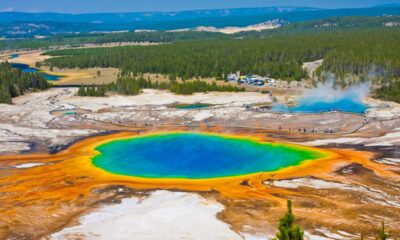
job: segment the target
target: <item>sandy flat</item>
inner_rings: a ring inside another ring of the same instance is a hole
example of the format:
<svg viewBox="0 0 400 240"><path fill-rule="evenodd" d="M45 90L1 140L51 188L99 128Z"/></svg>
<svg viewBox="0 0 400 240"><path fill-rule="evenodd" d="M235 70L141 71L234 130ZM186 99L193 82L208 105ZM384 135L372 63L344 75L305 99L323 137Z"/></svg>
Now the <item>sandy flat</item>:
<svg viewBox="0 0 400 240"><path fill-rule="evenodd" d="M265 22L263 23L257 24L241 27L236 27L230 26L222 28L218 28L210 26L200 26L195 28L189 29L190 28L182 29L171 30L168 32L180 32L189 31L210 32L217 32L225 34L234 34L242 32L255 31L260 31L274 29L281 27L281 23L278 22L274 20L272 21ZM141 30L144 31L146 30Z"/></svg>
<svg viewBox="0 0 400 240"><path fill-rule="evenodd" d="M107 84L116 81L119 70L115 68L99 68L77 69L79 68L71 69L59 69L57 68L51 69L47 67L38 68L48 74L62 76L62 78L58 81L53 81L52 84L59 85L79 85L83 84L87 85L96 84ZM35 68L37 63L46 60L52 57L47 55L42 55L44 51L34 51L30 52L21 52L19 56L13 59L8 60L13 63L20 63L29 65L31 67Z"/></svg>
<svg viewBox="0 0 400 240"><path fill-rule="evenodd" d="M52 82L52 84L57 85L90 85L107 84L116 81L118 74L119 70L116 68L99 68L77 69L79 68L71 69L61 69L55 68L51 71L48 67L43 67L40 69L49 74L63 76L59 81ZM100 75L97 75L99 71Z"/></svg>
<svg viewBox="0 0 400 240"><path fill-rule="evenodd" d="M45 60L51 58L51 56L48 56L42 55L43 51L21 51L23 52L18 52L16 53L20 55L18 57L11 59L7 60L10 62L15 63L20 63L30 65L31 67L35 67L36 62L40 62ZM5 55L8 56L8 55L9 54Z"/></svg>

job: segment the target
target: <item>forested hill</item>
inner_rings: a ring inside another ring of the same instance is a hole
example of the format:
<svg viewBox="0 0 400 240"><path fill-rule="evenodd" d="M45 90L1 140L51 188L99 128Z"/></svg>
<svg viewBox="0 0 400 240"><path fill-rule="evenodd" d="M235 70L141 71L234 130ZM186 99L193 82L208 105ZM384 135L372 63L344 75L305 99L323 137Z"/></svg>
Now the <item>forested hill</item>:
<svg viewBox="0 0 400 240"><path fill-rule="evenodd" d="M24 94L28 90L33 90L37 89L42 90L49 88L50 84L41 76L37 73L24 73L18 69L12 68L10 64L6 63L0 63L0 103L11 103L11 98L19 96Z"/></svg>
<svg viewBox="0 0 400 240"><path fill-rule="evenodd" d="M146 42L161 43L192 40L217 39L259 38L266 38L284 33L305 32L332 31L350 29L356 30L365 29L395 28L400 26L400 16L384 16L382 17L337 17L291 24L286 25L278 29L272 30L267 30L260 32L243 32L232 35L228 35L216 32L183 31L181 32L157 31L151 32L135 32L113 33L87 33L75 34L57 35L43 39L28 39L6 40L0 41L0 49L4 50L48 48L54 46L77 46L90 43L91 44L120 43L118 42Z"/></svg>
<svg viewBox="0 0 400 240"><path fill-rule="evenodd" d="M282 33L306 33L326 31L351 30L356 31L362 30L385 29L396 28L400 27L400 16L377 16L373 17L351 16L346 17L333 17L316 20L293 23L285 25L277 29L270 30L266 30L259 32L251 31L253 32L242 32L234 35L233 37L240 38L252 37L255 38L266 38L278 35Z"/></svg>
<svg viewBox="0 0 400 240"><path fill-rule="evenodd" d="M333 17L316 20L293 23L285 26L275 31L285 32L283 31L313 31L324 30L347 29L366 29L392 27L400 26L400 16L385 16L371 17L351 16L346 17Z"/></svg>
<svg viewBox="0 0 400 240"><path fill-rule="evenodd" d="M113 23L142 22L151 22L172 21L196 19L207 18L234 17L244 17L257 16L280 13L285 14L299 12L305 12L321 10L323 9L304 7L290 7L279 6L275 7L245 8L219 9L191 10L187 11L169 12L150 12L104 13L75 14L51 13L36 13L14 12L0 12L0 22L54 22L77 23L88 23L92 22ZM379 14L383 11L381 10L375 9L374 15ZM389 9L394 7L388 6Z"/></svg>
<svg viewBox="0 0 400 240"><path fill-rule="evenodd" d="M214 19L224 20L224 18L231 19L236 18L244 22L241 24L254 24L251 17L264 17L263 20L282 19L292 22L298 22L326 18L336 16L371 16L400 15L400 6L392 6L388 5L379 7L343 9L323 9L304 7L275 7L253 8L224 9L208 10L199 10L176 12L161 12L115 13L76 14L46 13L3 12L0 12L0 22L4 23L21 22L36 22L81 23L92 23L97 24L102 23L106 24L113 23L121 24L122 23L147 23L174 22L198 19L206 23ZM222 20L221 26L226 26ZM175 26L171 26L171 30Z"/></svg>
<svg viewBox="0 0 400 240"><path fill-rule="evenodd" d="M221 28L230 26L241 27L247 26L278 19L292 23L322 19L332 17L355 16L387 16L400 15L400 7L379 7L355 9L319 9L295 7L276 7L274 8L233 9L194 11L171 13L119 13L97 14L73 14L39 13L18 13L12 12L0 13L0 36L11 38L32 37L36 35L52 36L56 34L97 32L112 31L131 31L140 29L157 30L173 30L187 28L194 28L200 26L210 26Z"/></svg>
<svg viewBox="0 0 400 240"><path fill-rule="evenodd" d="M74 34L58 35L43 39L29 39L7 40L0 41L0 50L36 49L47 49L56 46L65 46L78 47L87 44L123 43L124 42L141 42L162 43L166 43L178 41L213 39L228 39L233 37L221 33L188 31L176 32L157 31L155 32L140 32L112 33Z"/></svg>
<svg viewBox="0 0 400 240"><path fill-rule="evenodd" d="M157 73L178 76L186 79L194 77L213 77L222 78L230 72L240 71L244 74L256 74L289 80L297 80L307 76L302 67L303 62L325 59L321 70L331 72L344 79L345 75L356 75L360 77L374 77L376 82L400 77L400 61L399 57L400 49L400 28L363 30L354 31L350 30L320 31L308 33L281 33L262 39L218 40L189 41L153 46L139 46L52 51L46 54L60 57L50 59L43 63L55 67L68 68L79 67L83 68L92 67L114 67L121 68L123 74L136 73Z"/></svg>

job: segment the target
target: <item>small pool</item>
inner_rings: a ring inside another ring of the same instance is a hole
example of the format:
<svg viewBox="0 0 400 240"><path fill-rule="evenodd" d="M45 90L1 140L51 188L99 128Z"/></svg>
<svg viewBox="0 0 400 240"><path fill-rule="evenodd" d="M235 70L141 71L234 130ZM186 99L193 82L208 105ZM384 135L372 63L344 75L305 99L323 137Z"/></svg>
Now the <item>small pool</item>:
<svg viewBox="0 0 400 240"><path fill-rule="evenodd" d="M203 179L236 176L264 172L270 172L289 167L298 165L307 160L314 160L325 157L325 153L303 147L284 144L261 142L248 138L223 135L208 134L187 132L180 132L176 133L168 133L140 136L128 139L109 142L96 148L99 154L91 160L95 166L104 170L115 174L148 178L170 178Z"/></svg>
<svg viewBox="0 0 400 240"><path fill-rule="evenodd" d="M50 81L57 81L61 79L62 77L63 76L48 74L39 70L35 68L31 68L30 66L26 64L16 63L11 63L11 66L14 68L20 69L22 72L27 73L35 73L37 72L47 80Z"/></svg>
<svg viewBox="0 0 400 240"><path fill-rule="evenodd" d="M187 110L194 109L201 109L210 107L212 105L208 104L197 103L195 104L181 104L175 105L175 108L178 109L189 109Z"/></svg>
<svg viewBox="0 0 400 240"><path fill-rule="evenodd" d="M63 115L66 116L77 115L77 112L75 111L67 111L66 113L65 111Z"/></svg>
<svg viewBox="0 0 400 240"><path fill-rule="evenodd" d="M19 57L21 55L17 54L11 54L8 59L14 59Z"/></svg>
<svg viewBox="0 0 400 240"><path fill-rule="evenodd" d="M271 111L276 112L281 112L304 113L319 113L337 111L343 112L347 112L361 114L365 113L369 107L360 100L356 99L348 98L343 98L330 101L326 101L315 99L316 100L306 99L300 99L297 105L292 107L289 107L284 104L276 104L272 106Z"/></svg>

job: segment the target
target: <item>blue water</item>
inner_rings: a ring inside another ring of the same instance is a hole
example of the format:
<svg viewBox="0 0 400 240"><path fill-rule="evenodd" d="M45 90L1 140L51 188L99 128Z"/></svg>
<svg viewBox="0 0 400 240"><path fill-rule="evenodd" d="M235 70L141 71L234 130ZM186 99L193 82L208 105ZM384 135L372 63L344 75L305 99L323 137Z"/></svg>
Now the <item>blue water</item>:
<svg viewBox="0 0 400 240"><path fill-rule="evenodd" d="M187 110L194 109L201 109L210 107L210 105L208 104L203 104L197 103L199 104L186 104L178 105L174 108L181 109L189 109Z"/></svg>
<svg viewBox="0 0 400 240"><path fill-rule="evenodd" d="M61 76L49 74L43 73L41 75L48 81L56 81L60 80Z"/></svg>
<svg viewBox="0 0 400 240"><path fill-rule="evenodd" d="M61 77L61 76L49 74L39 71L38 69L29 67L30 66L26 64L16 63L11 63L11 66L14 68L20 69L22 72L27 73L35 73L37 72L47 80L50 81L58 81Z"/></svg>
<svg viewBox="0 0 400 240"><path fill-rule="evenodd" d="M39 71L35 68L30 68L29 65L25 64L17 63L11 63L11 66L14 68L20 69L23 72L28 73L32 73L37 72Z"/></svg>
<svg viewBox="0 0 400 240"><path fill-rule="evenodd" d="M17 54L11 54L8 59L14 59L19 57L21 55Z"/></svg>
<svg viewBox="0 0 400 240"><path fill-rule="evenodd" d="M361 100L353 99L349 97L345 97L331 101L327 101L315 99L301 99L296 106L292 107L288 107L283 104L277 104L273 106L271 110L275 112L282 112L305 113L318 113L335 111L356 113L359 114L363 114L368 108L368 106L364 104Z"/></svg>
<svg viewBox="0 0 400 240"><path fill-rule="evenodd" d="M96 149L101 153L93 159L93 165L115 174L151 178L178 178L201 179L234 176L263 172L270 172L283 168L300 164L304 160L317 159L323 157L323 153L302 148L279 144L274 144L263 143L244 138L239 139L216 135L192 133L170 133L164 134L145 136L124 140L118 140L102 145Z"/></svg>

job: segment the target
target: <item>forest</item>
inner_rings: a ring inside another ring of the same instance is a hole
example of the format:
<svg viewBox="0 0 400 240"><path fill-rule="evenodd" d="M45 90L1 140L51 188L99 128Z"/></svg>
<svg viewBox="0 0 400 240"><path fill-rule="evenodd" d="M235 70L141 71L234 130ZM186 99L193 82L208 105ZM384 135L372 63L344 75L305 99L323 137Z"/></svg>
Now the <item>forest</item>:
<svg viewBox="0 0 400 240"><path fill-rule="evenodd" d="M221 80L230 72L241 71L242 74L257 74L285 80L299 80L306 77L307 73L302 68L303 63L320 59L325 59L319 72L328 71L334 73L339 78L344 78L349 75L355 75L370 78L375 81L386 81L400 76L400 60L398 56L400 49L400 29L395 27L390 29L362 30L357 31L351 30L322 31L315 33L299 33L281 34L260 39L216 40L188 41L152 46L134 46L107 48L78 49L50 51L46 54L59 57L49 59L41 64L62 68L115 67L120 68L123 75L142 73L154 73L177 76L184 79L214 77Z"/></svg>
<svg viewBox="0 0 400 240"><path fill-rule="evenodd" d="M168 90L174 93L182 95L190 95L197 92L224 91L222 92L241 92L245 90L244 88L240 88L235 86L225 85L219 85L215 82L210 84L204 81L194 80L196 81L190 81L180 82L173 80L166 81L160 82L153 82L149 79L144 79L141 75L140 77L132 76L123 76L118 78L116 82L105 85L94 86L81 86L76 94L79 96L89 96L96 97L105 96L107 91L111 91L126 95L137 95L142 92L143 88L152 89Z"/></svg>
<svg viewBox="0 0 400 240"><path fill-rule="evenodd" d="M325 30L374 29L387 28L390 23L400 22L400 16L387 16L383 17L369 16L371 17L363 16L351 17L344 16L340 17L333 17L314 20L297 22L285 24L280 28L272 30L267 30L259 32L245 32L229 35L216 32L180 31L144 31L140 32L132 31L128 32L106 33L88 33L62 34L52 35L42 39L23 39L11 39L0 41L0 50L33 49L47 49L51 47L62 46L79 46L85 44L97 44L127 42L146 42L161 43L192 40L217 39L259 38L266 38L284 33L305 32L317 32Z"/></svg>
<svg viewBox="0 0 400 240"><path fill-rule="evenodd" d="M10 64L6 63L0 63L0 103L4 103L11 104L11 98L23 95L26 91L31 90L42 90L47 89L51 86L44 78L37 73L24 73L18 69L12 68Z"/></svg>
<svg viewBox="0 0 400 240"><path fill-rule="evenodd" d="M86 44L102 44L109 43L132 42L142 42L163 43L179 41L210 39L227 39L231 37L221 33L211 32L181 31L183 32L152 31L145 32L133 32L111 33L91 33L69 34L63 34L51 36L43 39L13 39L0 41L0 49L3 50L32 49L48 49L52 47L65 46L77 47Z"/></svg>
<svg viewBox="0 0 400 240"><path fill-rule="evenodd" d="M246 32L239 33L235 35L236 37L253 38L266 38L277 35L291 33L308 33L313 32L315 33L323 31L353 30L357 31L362 30L372 30L383 29L397 26L391 26L391 23L396 23L400 22L400 16L355 16L343 16L341 17L332 17L309 21L305 21L292 23L284 25L281 27L276 29L258 32L254 31Z"/></svg>
<svg viewBox="0 0 400 240"><path fill-rule="evenodd" d="M385 100L392 101L400 103L400 79L393 79L376 91L376 97L380 98Z"/></svg>

